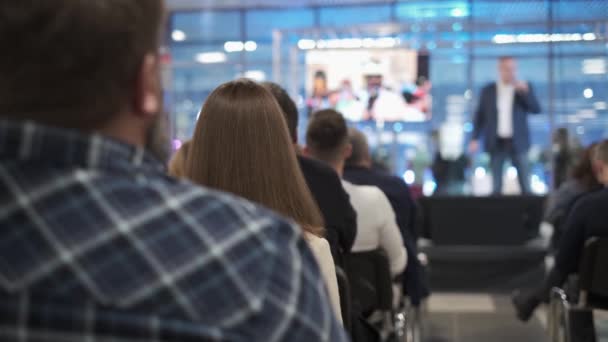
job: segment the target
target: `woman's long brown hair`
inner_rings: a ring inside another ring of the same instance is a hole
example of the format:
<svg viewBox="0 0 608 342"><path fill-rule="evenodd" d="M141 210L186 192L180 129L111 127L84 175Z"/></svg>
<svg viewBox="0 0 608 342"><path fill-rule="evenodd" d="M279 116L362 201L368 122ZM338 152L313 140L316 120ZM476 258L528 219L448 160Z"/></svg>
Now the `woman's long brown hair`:
<svg viewBox="0 0 608 342"><path fill-rule="evenodd" d="M288 132L288 128L279 106L273 96L262 86L252 81L243 79L223 84L210 94L202 109L191 144L186 164L186 177L197 183L210 188L222 190L261 204L299 223L305 231L323 237L323 221L298 164L296 154Z"/></svg>
<svg viewBox="0 0 608 342"><path fill-rule="evenodd" d="M177 150L171 159L168 166L168 170L170 175L174 177L181 178L185 178L186 161L190 146L190 141L185 141L178 151Z"/></svg>

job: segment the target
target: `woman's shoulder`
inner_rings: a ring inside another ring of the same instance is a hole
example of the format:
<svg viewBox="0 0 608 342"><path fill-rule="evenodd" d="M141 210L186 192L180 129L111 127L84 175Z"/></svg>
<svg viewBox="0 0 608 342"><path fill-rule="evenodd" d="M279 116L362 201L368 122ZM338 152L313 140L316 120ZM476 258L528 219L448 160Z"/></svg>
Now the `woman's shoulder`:
<svg viewBox="0 0 608 342"><path fill-rule="evenodd" d="M305 233L305 237L307 241L311 248L316 249L322 249L326 247L329 248L329 244L327 240L326 239L310 233Z"/></svg>

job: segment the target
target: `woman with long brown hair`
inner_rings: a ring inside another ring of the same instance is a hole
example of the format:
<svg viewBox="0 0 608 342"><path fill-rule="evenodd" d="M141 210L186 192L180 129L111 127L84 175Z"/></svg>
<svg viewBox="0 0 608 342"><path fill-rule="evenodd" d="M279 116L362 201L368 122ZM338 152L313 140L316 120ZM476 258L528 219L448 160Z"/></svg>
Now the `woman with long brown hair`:
<svg viewBox="0 0 608 342"><path fill-rule="evenodd" d="M169 162L168 166L169 174L175 177L181 178L185 178L186 159L190 146L190 141L185 141L182 145L175 153Z"/></svg>
<svg viewBox="0 0 608 342"><path fill-rule="evenodd" d="M262 86L252 81L243 79L224 84L211 93L203 106L190 147L186 162L185 177L203 186L228 192L265 206L297 222L302 227L305 237L319 264L327 286L332 306L337 317L341 320L340 304L335 269L328 242L324 238L323 221L319 210L308 188L298 165L285 120L280 108L272 94Z"/></svg>

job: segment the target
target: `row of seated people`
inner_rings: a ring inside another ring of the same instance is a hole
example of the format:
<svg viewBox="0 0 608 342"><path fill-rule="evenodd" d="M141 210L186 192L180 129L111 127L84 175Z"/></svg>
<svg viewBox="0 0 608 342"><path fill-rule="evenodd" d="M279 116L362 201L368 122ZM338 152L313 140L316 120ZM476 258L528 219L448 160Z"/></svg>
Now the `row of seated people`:
<svg viewBox="0 0 608 342"><path fill-rule="evenodd" d="M395 273L402 273L409 255L409 265L416 263L415 248L405 248L397 227L398 220L380 191L343 185L335 174L335 189L322 184L307 184L301 170L322 173L332 169L297 156L284 114L270 90L251 81L241 80L220 86L207 100L185 159L184 181L165 174L169 140L162 100L160 44L164 13L164 0L132 1L97 0L76 2L53 0L0 3L0 45L12 47L0 55L0 280L0 340L55 342L89 340L149 341L343 341L350 340L342 324L333 262L348 254L359 239L376 247L386 247ZM366 215L375 206L386 211L386 216ZM339 153L347 151L347 136L340 138ZM383 246L383 235L389 230L393 239ZM323 139L312 150L324 154ZM353 190L350 200L343 188Z"/></svg>
<svg viewBox="0 0 608 342"><path fill-rule="evenodd" d="M368 144L363 134L355 130L349 131L342 115L334 110L319 111L311 119L306 135L307 146L298 156L297 138L298 112L295 104L284 89L273 83L261 85L249 80L238 80L221 86L209 96L203 108L192 140L184 144L171 161L169 169L172 176L185 178L206 187L224 191L263 205L294 220L303 228L309 244L321 268L334 312L340 321L343 315L351 315L355 324L361 316L356 312L343 312L334 264L344 268L344 260L351 253L379 250L386 252L393 277L404 273L409 258L411 264L404 276L403 290L411 296L413 305L418 305L427 292L422 293L415 244L408 230L400 231L394 208L406 215L413 206L407 186L399 178L372 171ZM339 175L344 177L347 160L354 179L362 183L372 183L379 179L384 180L395 196L393 207L383 192L375 186L355 185L345 180L340 181ZM411 230L409 218L405 217L401 226Z"/></svg>
<svg viewBox="0 0 608 342"><path fill-rule="evenodd" d="M545 220L554 225L555 264L548 273L544 282L535 288L526 291L520 290L516 291L513 297L513 301L518 318L523 321L528 321L541 303L548 302L552 288L564 285L570 276L578 273L584 248L587 241L592 238L603 238L608 237L608 184L608 139L589 146L583 153L569 180L563 183L549 198Z"/></svg>

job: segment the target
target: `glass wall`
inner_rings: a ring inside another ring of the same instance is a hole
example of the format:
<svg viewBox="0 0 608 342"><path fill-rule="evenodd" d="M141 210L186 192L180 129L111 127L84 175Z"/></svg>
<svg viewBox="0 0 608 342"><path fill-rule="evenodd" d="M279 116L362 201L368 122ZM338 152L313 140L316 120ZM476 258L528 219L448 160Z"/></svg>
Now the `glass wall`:
<svg viewBox="0 0 608 342"><path fill-rule="evenodd" d="M481 87L496 80L496 61L499 56L513 56L518 59L520 77L533 85L541 103L543 113L529 117L533 146L530 153L537 193L551 186L551 164L552 132L561 127L568 128L573 142L584 145L608 135L608 1L574 0L539 0L499 1L493 0L449 1L397 1L390 3L370 1L368 5L334 6L244 8L200 11L173 12L170 22L171 38L169 44L172 59L171 108L174 119L176 139L190 138L199 111L206 96L219 84L242 76L263 80L277 80L288 89L301 106L305 95L305 52L297 48L301 39L371 38L394 37L405 47L429 53L433 104L432 119L429 123L388 125L379 131L377 127L363 127L390 162L392 171L402 176L408 171L415 174L413 181L431 188L433 179L428 170L434 152L429 132L439 128L448 120L460 120L466 133L472 130L471 120ZM470 176L483 175L488 161L487 155L481 154L471 157ZM303 110L302 129L307 124Z"/></svg>

